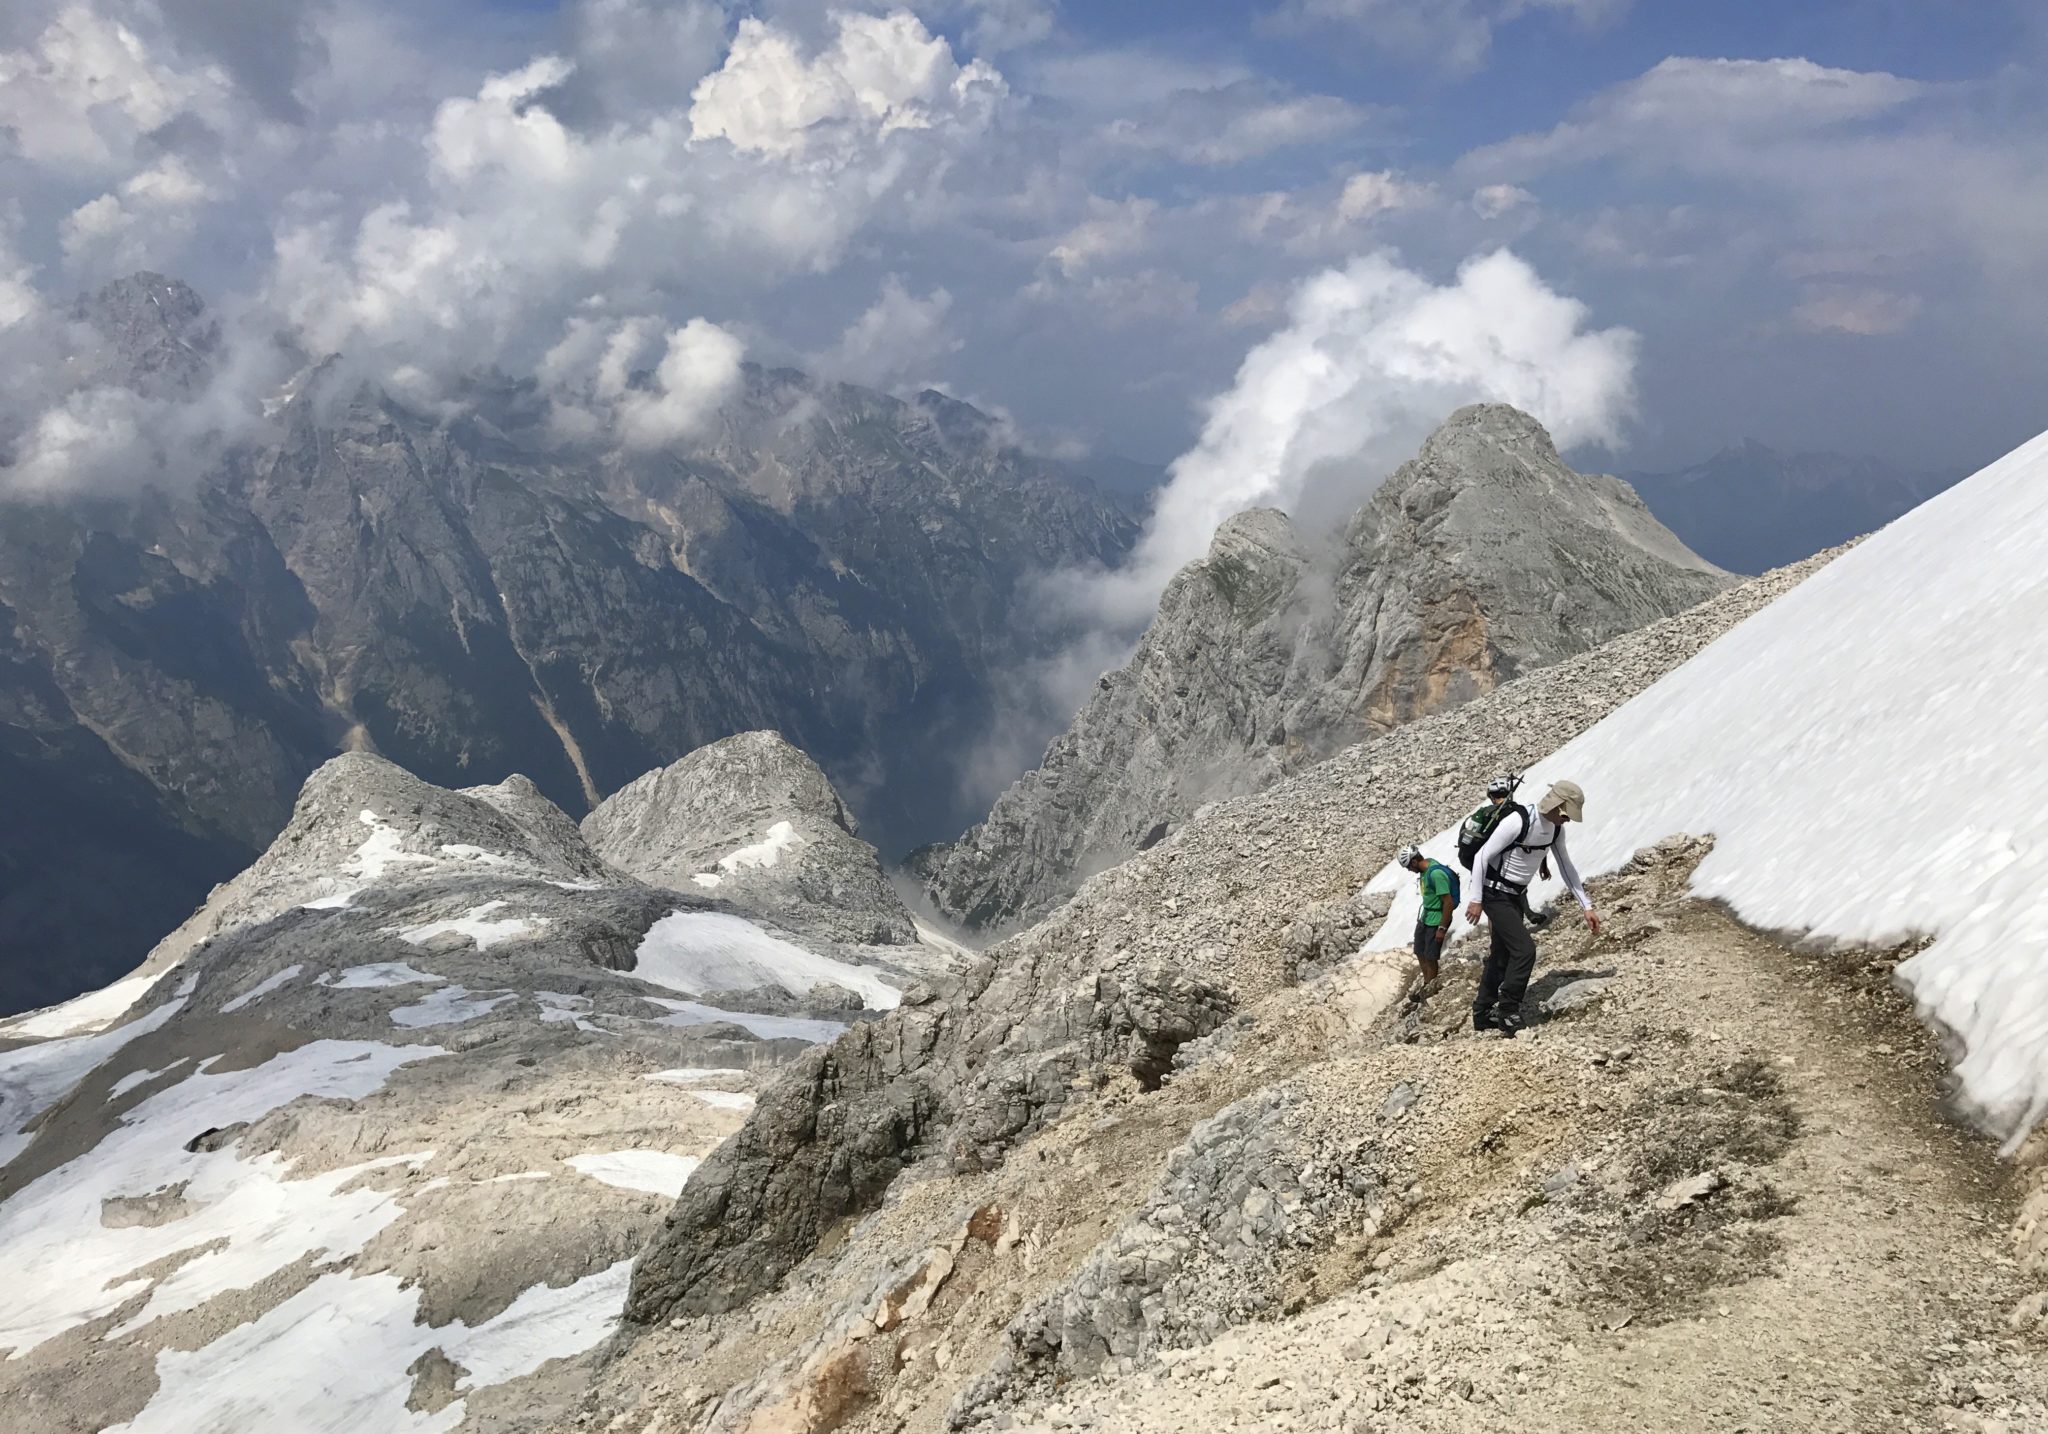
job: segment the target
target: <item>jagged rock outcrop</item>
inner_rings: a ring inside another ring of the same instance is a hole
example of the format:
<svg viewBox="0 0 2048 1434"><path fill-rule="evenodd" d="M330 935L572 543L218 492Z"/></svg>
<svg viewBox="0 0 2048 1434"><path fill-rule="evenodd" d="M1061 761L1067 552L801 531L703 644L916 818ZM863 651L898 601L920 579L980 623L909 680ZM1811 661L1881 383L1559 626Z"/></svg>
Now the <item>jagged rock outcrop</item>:
<svg viewBox="0 0 2048 1434"><path fill-rule="evenodd" d="M443 420L345 382L342 364L315 365L274 397L268 422L178 491L11 506L0 530L0 785L14 800L0 855L0 1012L55 1001L127 970L218 883L250 864L283 825L304 777L339 750L372 750L447 788L525 772L553 803L580 814L638 775L736 731L781 729L838 778L872 835L893 853L967 820L947 762L989 723L999 677L1061 640L1018 595L1041 568L1116 560L1135 531L1120 507L1062 468L1009 445L991 420L935 394L912 401L751 367L727 411L703 438L659 454L562 448L548 435L545 398L526 384L479 380L461 417ZM80 369L169 403L210 384L222 348L197 294L172 280L148 274L110 286L82 305ZM103 873L128 893L116 912L93 900Z"/></svg>
<svg viewBox="0 0 2048 1434"><path fill-rule="evenodd" d="M757 731L726 738L628 784L597 807L580 825L591 847L618 868L654 886L714 896L794 930L854 944L904 944L919 939L910 914L889 882L874 848L859 839L857 822L822 770L776 732Z"/></svg>
<svg viewBox="0 0 2048 1434"><path fill-rule="evenodd" d="M435 787L370 754L330 760L308 780L285 831L125 983L26 1022L0 1023L0 1253L10 1280L0 1350L0 1425L82 1433L134 1419L136 1428L316 1428L344 1408L375 1429L411 1428L424 1409L440 1430L549 1419L574 1394L582 1367L616 1322L632 1259L701 1158L739 1123L765 1073L895 1001L907 973L864 962L861 952L767 924L713 896L650 887L601 860L568 817L523 778L457 792ZM327 1333L310 1349L297 1334L309 1321Z"/></svg>
<svg viewBox="0 0 2048 1434"><path fill-rule="evenodd" d="M103 351L85 357L103 367L114 381L147 395L168 397L189 396L204 386L217 360L221 340L220 327L201 296L183 281L146 270L113 281L76 303L73 316L101 338Z"/></svg>
<svg viewBox="0 0 2048 1434"><path fill-rule="evenodd" d="M1087 877L1157 840L1205 802L1252 791L1344 745L1491 691L1501 683L1699 602L1733 580L1680 544L1620 480L1566 468L1539 422L1505 405L1473 405L1455 413L1355 516L1335 552L1320 553L1277 511L1243 513L1221 526L1208 554L1176 576L1130 662L1102 679L1068 730L959 842L918 852L911 863L939 910L970 925L997 926L1043 915Z"/></svg>

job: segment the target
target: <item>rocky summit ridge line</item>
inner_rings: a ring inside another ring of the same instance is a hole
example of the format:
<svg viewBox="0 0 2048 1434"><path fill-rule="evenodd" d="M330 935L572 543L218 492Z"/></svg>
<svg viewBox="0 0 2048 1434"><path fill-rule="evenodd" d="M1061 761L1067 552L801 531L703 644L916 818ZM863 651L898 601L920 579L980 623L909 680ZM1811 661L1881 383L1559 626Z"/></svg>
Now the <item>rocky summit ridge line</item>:
<svg viewBox="0 0 2048 1434"><path fill-rule="evenodd" d="M986 415L934 393L910 402L788 371L748 367L732 400L701 437L659 453L565 446L548 435L546 398L529 385L478 377L460 417L442 420L344 380L342 362L309 365L276 399L266 430L181 490L10 505L0 531L0 788L11 797L0 867L0 1011L49 1003L116 976L270 842L307 774L339 750L372 750L435 783L456 788L524 772L552 802L580 814L640 774L741 730L782 730L846 787L876 838L895 852L969 818L944 757L986 726L1000 675L1063 641L1015 596L1042 567L1115 562L1136 530L1121 508L1064 467L1020 451ZM81 305L82 365L172 405L204 387L223 344L200 296L176 280L148 274L110 286Z"/></svg>
<svg viewBox="0 0 2048 1434"><path fill-rule="evenodd" d="M1690 606L1734 581L1672 536L1620 479L1573 472L1536 419L1504 405L1473 405L1455 412L1353 517L1335 551L1324 552L1279 511L1254 509L1224 522L1205 556L1177 573L1129 663L1103 676L1068 729L959 841L919 851L911 863L939 911L972 926L1004 928L1049 912L1083 880L1161 838L1205 802L1257 790L1342 746L1480 695L1515 677Z"/></svg>

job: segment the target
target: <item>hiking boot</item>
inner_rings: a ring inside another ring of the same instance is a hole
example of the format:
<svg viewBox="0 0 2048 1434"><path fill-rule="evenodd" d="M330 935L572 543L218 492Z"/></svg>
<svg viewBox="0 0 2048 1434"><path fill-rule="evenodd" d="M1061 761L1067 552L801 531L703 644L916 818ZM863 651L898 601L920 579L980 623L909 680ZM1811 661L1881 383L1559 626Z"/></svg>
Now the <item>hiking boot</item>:
<svg viewBox="0 0 2048 1434"><path fill-rule="evenodd" d="M1493 1022L1493 1028L1499 1030L1503 1037L1510 1039L1514 1038L1526 1027L1522 1017L1517 1014L1503 1014L1496 1016Z"/></svg>
<svg viewBox="0 0 2048 1434"><path fill-rule="evenodd" d="M1483 1033L1490 1030L1499 1029L1495 1017L1491 1009L1484 1009L1474 1008L1472 1015L1472 1023L1475 1033Z"/></svg>

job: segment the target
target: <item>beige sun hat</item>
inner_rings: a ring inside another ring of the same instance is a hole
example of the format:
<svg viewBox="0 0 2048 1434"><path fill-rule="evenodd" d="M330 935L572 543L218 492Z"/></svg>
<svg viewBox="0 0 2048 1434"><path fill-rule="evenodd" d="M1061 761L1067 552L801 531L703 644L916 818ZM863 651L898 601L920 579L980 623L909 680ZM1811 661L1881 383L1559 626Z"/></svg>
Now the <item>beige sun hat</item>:
<svg viewBox="0 0 2048 1434"><path fill-rule="evenodd" d="M1575 822L1584 820L1583 810L1584 794L1580 786L1572 781L1558 781L1551 785L1538 810L1546 813L1562 807L1566 816Z"/></svg>

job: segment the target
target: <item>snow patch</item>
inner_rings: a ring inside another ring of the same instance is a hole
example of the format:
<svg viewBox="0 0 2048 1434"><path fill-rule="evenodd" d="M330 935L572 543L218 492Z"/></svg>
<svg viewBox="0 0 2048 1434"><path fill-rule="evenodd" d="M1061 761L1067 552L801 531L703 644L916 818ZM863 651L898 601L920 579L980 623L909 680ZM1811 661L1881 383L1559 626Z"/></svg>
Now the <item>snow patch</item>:
<svg viewBox="0 0 2048 1434"><path fill-rule="evenodd" d="M24 1128L69 1092L92 1071L133 1040L162 1026L185 1004L180 997L127 1024L92 1034L64 1037L0 1053L0 1166L6 1165L33 1141Z"/></svg>
<svg viewBox="0 0 2048 1434"><path fill-rule="evenodd" d="M359 813L359 822L371 828L371 834L358 848L344 869L366 885L381 880L389 868L398 864L431 862L429 858L421 854L405 852L402 848L402 832L386 823L373 811L366 809Z"/></svg>
<svg viewBox="0 0 2048 1434"><path fill-rule="evenodd" d="M140 997L155 985L162 973L156 975L128 977L64 1003L0 1021L0 1037L46 1039L93 1032L103 1029L128 1011Z"/></svg>
<svg viewBox="0 0 2048 1434"><path fill-rule="evenodd" d="M565 1158L564 1163L585 1175L614 1187L674 1197L679 1196L687 1181L701 1163L700 1158L651 1150L630 1149L598 1154L584 1154Z"/></svg>
<svg viewBox="0 0 2048 1434"><path fill-rule="evenodd" d="M1965 1052L1956 1068L1969 1107L2012 1147L2048 1114L2048 801L2048 730L2038 718L2048 691L2048 567L2040 559L2048 521L2048 435L2041 436L1897 520L1728 633L1531 771L1525 792L1566 776L1586 787L1588 824L1570 827L1570 847L1584 874L1615 870L1638 849L1676 832L1713 836L1716 845L1694 874L1695 895L1724 900L1748 923L1859 944L1888 945L1927 936L1933 943L1898 969L1925 1018L1955 1035ZM1416 915L1413 877L1384 871L1373 885L1401 893L1373 947L1401 945ZM1447 830L1424 848L1448 860L1455 834ZM1531 891L1537 901L1556 894L1555 880Z"/></svg>
<svg viewBox="0 0 2048 1434"><path fill-rule="evenodd" d="M633 976L689 996L716 990L744 990L775 986L797 996L820 984L842 987L858 993L867 1009L888 1010L899 1004L902 994L873 971L813 952L772 934L744 918L725 913L688 911L665 916L648 930L637 950Z"/></svg>
<svg viewBox="0 0 2048 1434"><path fill-rule="evenodd" d="M643 1079L678 1085L691 1085L714 1079L746 1076L748 1072L738 1068L679 1068L646 1074Z"/></svg>
<svg viewBox="0 0 2048 1434"><path fill-rule="evenodd" d="M432 1151L391 1155L296 1180L287 1178L292 1162L272 1152L246 1162L229 1151L212 1152L185 1191L185 1198L204 1208L173 1225L173 1252L212 1240L230 1240L228 1247L188 1261L159 1282L140 1311L107 1333L110 1340L124 1337L159 1319L193 1309L230 1290L246 1289L309 1254L331 1259L356 1252L404 1213L391 1193L367 1187L347 1189L360 1175L383 1168L419 1165L432 1157Z"/></svg>
<svg viewBox="0 0 2048 1434"><path fill-rule="evenodd" d="M475 995L460 985L451 985L434 992L415 1004L395 1009L389 1015L394 1025L410 1029L417 1029L462 1024L482 1017L500 1005L516 999L516 993L509 991Z"/></svg>
<svg viewBox="0 0 2048 1434"><path fill-rule="evenodd" d="M438 849L440 854L467 861L478 862L488 866L504 866L512 864L510 858L470 844L443 844Z"/></svg>
<svg viewBox="0 0 2048 1434"><path fill-rule="evenodd" d="M683 1028L707 1024L729 1023L742 1027L761 1040L798 1039L814 1044L834 1040L848 1029L847 1024L823 1020L733 1012L691 1001L656 997L641 997L646 1001L671 1011L672 1015L656 1019L654 1025Z"/></svg>
<svg viewBox="0 0 2048 1434"><path fill-rule="evenodd" d="M111 1088L108 1100L118 1099L129 1091L169 1073L188 1063L190 1058L184 1057L161 1069L146 1069L131 1072L117 1080Z"/></svg>
<svg viewBox="0 0 2048 1434"><path fill-rule="evenodd" d="M388 962L354 966L337 973L323 974L316 983L338 990L388 988L420 983L441 983L446 979L436 974L419 971L402 962Z"/></svg>
<svg viewBox="0 0 2048 1434"><path fill-rule="evenodd" d="M468 937L480 952L496 945L544 929L546 922L536 918L508 918L497 920L481 919L508 904L502 900L494 900L469 909L463 917L437 921L389 932L410 944L420 945L446 934L454 933Z"/></svg>
<svg viewBox="0 0 2048 1434"><path fill-rule="evenodd" d="M190 1434L203 1430L274 1430L305 1434L354 1434L371 1430L393 1434L447 1434L463 1421L466 1406L458 1401L431 1415L406 1408L411 1383L403 1371L421 1351L414 1346L420 1290L404 1288L397 1276L327 1274L255 1320L194 1351L163 1349L156 1357L157 1390L134 1420L108 1428L103 1434ZM315 1377L280 1377L283 1371L304 1372Z"/></svg>
<svg viewBox="0 0 2048 1434"><path fill-rule="evenodd" d="M611 1034L604 1029L585 1018L594 1005L590 998L573 994L538 991L533 994L540 1008L540 1018L543 1023L573 1022L579 1031L596 1034Z"/></svg>
<svg viewBox="0 0 2048 1434"><path fill-rule="evenodd" d="M504 1311L472 1330L459 1324L448 1327L462 1332L439 1341L445 1353L468 1372L455 1384L458 1392L498 1384L530 1374L552 1359L579 1354L596 1346L609 1334L621 1316L630 1284L632 1258L625 1259L559 1289L537 1284L522 1292Z"/></svg>
<svg viewBox="0 0 2048 1434"><path fill-rule="evenodd" d="M717 861L718 874L704 873L693 877L699 884L714 887L725 877L744 870L773 868L779 864L784 853L806 844L807 839L796 832L791 821L781 820L772 824L763 840L737 849Z"/></svg>
<svg viewBox="0 0 2048 1434"><path fill-rule="evenodd" d="M417 1324L420 1291L387 1272L361 1277L331 1272L263 1315L194 1352L166 1349L156 1356L157 1391L135 1420L109 1428L104 1434L187 1434L196 1430L275 1430L301 1434L448 1434L467 1416L465 1400L429 1414L406 1407L411 1384L405 1370L436 1346L467 1371L456 1383L460 1393L530 1375L550 1360L583 1354L605 1340L621 1317L632 1265L626 1259L558 1289L539 1284L521 1293L502 1313L474 1328L458 1322L438 1328ZM317 1371L315 1378L280 1378L279 1371Z"/></svg>
<svg viewBox="0 0 2048 1434"><path fill-rule="evenodd" d="M31 1182L0 1205L0 1247L8 1273L7 1300L0 1304L0 1350L19 1354L148 1293L150 1301L127 1329L174 1310L191 1308L224 1290L247 1288L311 1254L337 1259L353 1253L402 1212L386 1191L341 1189L367 1168L421 1157L401 1156L298 1180L286 1179L290 1163L272 1153L247 1161L230 1149L190 1152L184 1145L203 1131L253 1121L297 1098L357 1099L376 1091L398 1067L443 1054L438 1047L323 1040L278 1055L257 1067L215 1075L203 1069L140 1102L92 1149ZM107 1228L100 1223L103 1201L182 1186L190 1213L161 1225ZM194 1250L204 1250L161 1280L137 1273L146 1265Z"/></svg>
<svg viewBox="0 0 2048 1434"><path fill-rule="evenodd" d="M752 1110L756 1102L756 1097L750 1093L704 1090L690 1090L688 1094L703 1102L716 1108L740 1111Z"/></svg>
<svg viewBox="0 0 2048 1434"><path fill-rule="evenodd" d="M303 971L302 964L294 964L279 971L220 1007L221 1014L231 1013L244 1007L288 983Z"/></svg>

